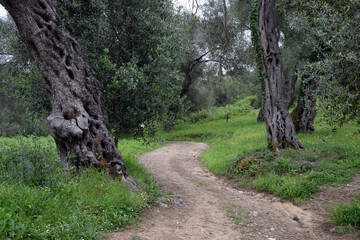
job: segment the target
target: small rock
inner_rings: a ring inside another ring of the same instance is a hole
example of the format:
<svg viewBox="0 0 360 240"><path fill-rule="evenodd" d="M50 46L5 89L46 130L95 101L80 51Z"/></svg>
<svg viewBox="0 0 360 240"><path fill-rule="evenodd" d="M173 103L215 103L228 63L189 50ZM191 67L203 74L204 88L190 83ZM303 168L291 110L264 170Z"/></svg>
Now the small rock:
<svg viewBox="0 0 360 240"><path fill-rule="evenodd" d="M270 231L275 231L275 228L270 228Z"/></svg>
<svg viewBox="0 0 360 240"><path fill-rule="evenodd" d="M295 221L299 221L300 219L296 216L292 219Z"/></svg>
<svg viewBox="0 0 360 240"><path fill-rule="evenodd" d="M168 208L168 205L164 203L160 202L159 205L164 208Z"/></svg>
<svg viewBox="0 0 360 240"><path fill-rule="evenodd" d="M267 238L267 240L277 240L274 238Z"/></svg>
<svg viewBox="0 0 360 240"><path fill-rule="evenodd" d="M255 211L251 214L255 217L258 216L258 212Z"/></svg>
<svg viewBox="0 0 360 240"><path fill-rule="evenodd" d="M243 191L239 191L240 195L241 194L245 193Z"/></svg>

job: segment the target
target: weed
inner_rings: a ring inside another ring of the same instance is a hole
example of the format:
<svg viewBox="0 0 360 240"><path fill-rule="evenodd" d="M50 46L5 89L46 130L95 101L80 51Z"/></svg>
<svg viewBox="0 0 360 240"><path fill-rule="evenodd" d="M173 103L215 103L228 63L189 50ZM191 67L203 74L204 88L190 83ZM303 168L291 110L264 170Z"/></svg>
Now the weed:
<svg viewBox="0 0 360 240"><path fill-rule="evenodd" d="M341 202L337 204L331 208L331 217L335 225L345 226L346 227L359 228L360 226L360 195L356 195L355 198L352 199L350 203L347 203Z"/></svg>
<svg viewBox="0 0 360 240"><path fill-rule="evenodd" d="M234 205L233 205L225 208L227 215L232 218L237 226L242 226L249 227L249 226L252 222L250 218L251 214L251 212L249 211L245 211L241 209L239 209Z"/></svg>
<svg viewBox="0 0 360 240"><path fill-rule="evenodd" d="M294 165L289 162L290 161L281 157L280 157L278 158L277 158L274 165L274 169L276 173L276 174L281 175L285 175L292 172L294 169Z"/></svg>
<svg viewBox="0 0 360 240"><path fill-rule="evenodd" d="M258 160L253 158L247 158L243 159L237 160L230 166L229 170L232 174L236 175L243 174L252 177L254 177L261 173L262 165L261 161Z"/></svg>

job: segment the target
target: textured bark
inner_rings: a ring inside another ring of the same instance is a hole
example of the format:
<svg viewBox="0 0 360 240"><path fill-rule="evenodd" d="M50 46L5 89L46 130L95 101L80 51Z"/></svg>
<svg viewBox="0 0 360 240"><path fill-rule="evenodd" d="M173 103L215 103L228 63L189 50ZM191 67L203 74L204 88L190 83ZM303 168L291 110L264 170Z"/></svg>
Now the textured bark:
<svg viewBox="0 0 360 240"><path fill-rule="evenodd" d="M267 138L269 146L276 152L283 148L290 147L301 149L303 148L296 135L295 128L287 108L285 90L285 76L284 74L281 53L278 42L279 38L275 28L274 10L275 4L275 0L260 0L258 5L259 21L258 30L259 28L260 42L264 49L263 56L266 72L269 74L265 78L266 95L265 118L267 133Z"/></svg>
<svg viewBox="0 0 360 240"><path fill-rule="evenodd" d="M294 103L295 102L296 94L296 83L298 79L297 73L295 73L291 83L290 89L288 94L287 95L287 109L290 109Z"/></svg>
<svg viewBox="0 0 360 240"><path fill-rule="evenodd" d="M265 112L263 106L259 111L259 113L257 119L258 122L265 122Z"/></svg>
<svg viewBox="0 0 360 240"><path fill-rule="evenodd" d="M101 97L100 88L92 70L87 63L76 40L64 33L59 22L56 17L56 0L0 0L1 4L7 9L15 22L22 38L38 65L42 74L44 84L52 106L52 111L48 119L51 134L55 140L61 163L66 170L71 164L78 168L82 166L94 166L108 169L115 174L125 178L127 174L126 168L120 152L116 148L109 129L108 118Z"/></svg>
<svg viewBox="0 0 360 240"><path fill-rule="evenodd" d="M295 127L297 133L307 133L315 131L314 124L314 120L317 114L316 109L316 99L310 94L308 93L310 92L314 89L315 85L314 81L310 80L310 81L304 84L300 91L300 97L298 103L296 107L291 114Z"/></svg>

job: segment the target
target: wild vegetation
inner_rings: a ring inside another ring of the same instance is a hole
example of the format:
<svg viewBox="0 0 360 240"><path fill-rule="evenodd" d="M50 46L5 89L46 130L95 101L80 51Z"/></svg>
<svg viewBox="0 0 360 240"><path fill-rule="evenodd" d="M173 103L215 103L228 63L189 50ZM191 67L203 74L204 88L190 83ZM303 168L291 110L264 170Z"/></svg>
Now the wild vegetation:
<svg viewBox="0 0 360 240"><path fill-rule="evenodd" d="M140 211L156 200L160 193L159 187L134 156L158 147L171 140L205 141L211 148L202 155L202 161L214 174L226 176L245 186L300 204L312 198L324 186L342 186L350 182L360 169L359 136L360 110L359 79L359 1L300 0L295 2L287 0L226 0L192 1L190 10L176 5L170 0L105 1L99 0L60 0L56 1L30 0L0 0L9 13L9 17L0 19L0 238L96 239L113 230L138 222ZM360 196L355 196L350 202L340 203L329 208L334 224L340 226L339 233L360 228ZM229 212L235 218L247 218L243 213ZM133 139L134 136L144 138L142 142ZM138 187L131 188L133 180Z"/></svg>
<svg viewBox="0 0 360 240"><path fill-rule="evenodd" d="M139 220L139 216L142 210L155 201L160 194L159 187L143 167L135 160L134 155L157 148L161 144L145 145L139 141L129 139L120 141L122 150L129 172L137 184L137 189L130 189L122 182L105 172L92 169L84 170L81 175L76 174L76 169L71 169L67 174L63 171L58 160L54 141L49 137L17 137L15 138L0 138L0 231L1 238L8 239L97 239L104 236L111 231L126 228L128 224L136 224Z"/></svg>

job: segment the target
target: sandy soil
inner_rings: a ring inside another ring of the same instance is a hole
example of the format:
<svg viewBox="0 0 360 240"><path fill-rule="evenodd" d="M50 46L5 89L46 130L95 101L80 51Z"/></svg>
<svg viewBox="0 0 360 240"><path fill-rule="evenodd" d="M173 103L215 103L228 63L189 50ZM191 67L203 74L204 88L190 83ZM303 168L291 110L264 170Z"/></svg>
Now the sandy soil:
<svg viewBox="0 0 360 240"><path fill-rule="evenodd" d="M153 174L157 181L162 184L162 189L170 193L159 202L158 206L149 208L138 227L133 227L124 231L115 233L110 239L115 240L144 240L217 239L221 240L250 239L265 239L270 240L277 239L322 239L327 240L352 239L352 237L339 236L330 232L330 226L327 221L324 203L330 201L331 192L338 191L334 187L328 194L326 189L318 197L301 207L280 200L270 195L255 192L250 190L233 188L228 180L214 176L209 170L202 165L198 157L203 152L209 148L205 143L183 142L171 142L164 147L137 157ZM350 198L354 191L359 190L359 184L360 178L357 178L353 185L349 185L347 191Z"/></svg>

